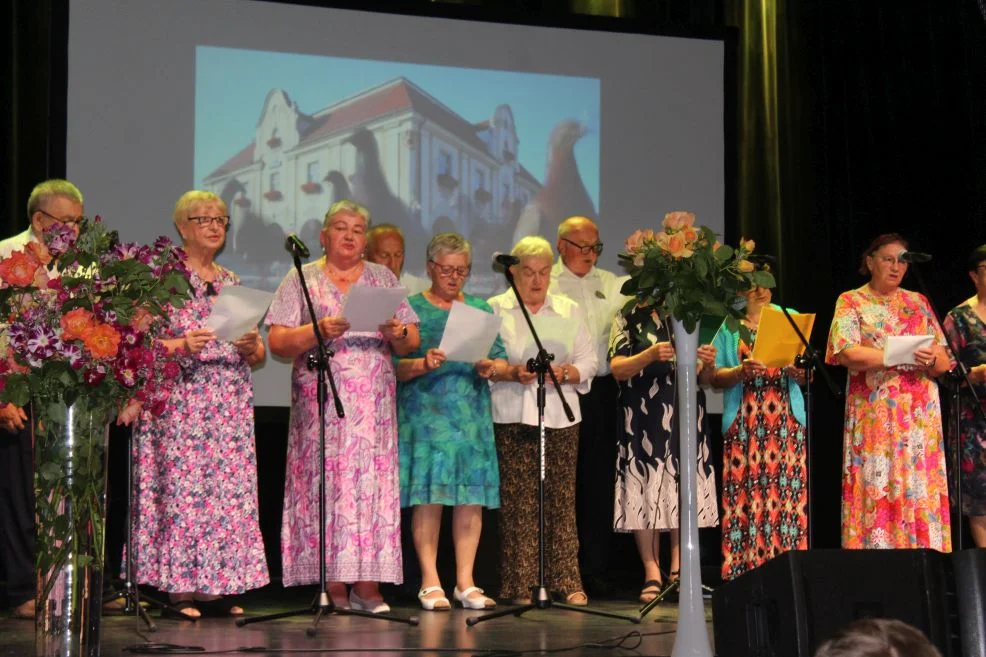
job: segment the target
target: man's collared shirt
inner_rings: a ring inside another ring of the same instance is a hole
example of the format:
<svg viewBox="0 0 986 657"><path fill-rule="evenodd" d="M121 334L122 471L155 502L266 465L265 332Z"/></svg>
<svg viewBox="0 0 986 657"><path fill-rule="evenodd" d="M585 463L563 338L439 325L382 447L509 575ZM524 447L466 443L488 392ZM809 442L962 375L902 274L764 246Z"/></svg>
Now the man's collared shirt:
<svg viewBox="0 0 986 657"><path fill-rule="evenodd" d="M623 296L620 292L622 285L630 276L620 276L594 266L584 277L575 276L563 263L560 257L552 267L549 292L566 296L576 302L590 332L598 362L597 376L603 376L610 373L608 358L609 339L613 320L616 314L630 297Z"/></svg>

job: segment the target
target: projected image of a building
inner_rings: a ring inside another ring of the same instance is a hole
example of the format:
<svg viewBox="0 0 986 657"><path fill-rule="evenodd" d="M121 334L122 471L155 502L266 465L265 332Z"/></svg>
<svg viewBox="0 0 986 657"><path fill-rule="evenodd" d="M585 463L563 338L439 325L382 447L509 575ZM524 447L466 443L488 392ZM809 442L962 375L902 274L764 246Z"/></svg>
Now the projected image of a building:
<svg viewBox="0 0 986 657"><path fill-rule="evenodd" d="M527 234L545 234L552 239L559 220L552 213L584 214L595 218L596 210L574 161L573 147L586 131L584 123L574 119L560 120L538 149L547 147L546 177L551 177L551 160L571 159L570 168L564 194L566 209L545 202L545 184L519 161L518 119L508 103L489 107L488 118L473 123L406 78L398 77L308 113L293 100L289 90L271 89L264 100L251 141L203 178L202 185L225 199L233 219L222 259L240 273L247 285L274 288L290 264L282 252L271 247L283 241L286 234L294 231L315 251L324 213L333 202L347 197L369 207L375 223L390 223L401 227L407 241L406 268L413 273L424 272L424 246L434 233L456 230L473 243L475 261L487 261L493 251L509 249L514 238ZM472 288L492 292L495 278L479 271ZM559 147L565 155L551 156Z"/></svg>

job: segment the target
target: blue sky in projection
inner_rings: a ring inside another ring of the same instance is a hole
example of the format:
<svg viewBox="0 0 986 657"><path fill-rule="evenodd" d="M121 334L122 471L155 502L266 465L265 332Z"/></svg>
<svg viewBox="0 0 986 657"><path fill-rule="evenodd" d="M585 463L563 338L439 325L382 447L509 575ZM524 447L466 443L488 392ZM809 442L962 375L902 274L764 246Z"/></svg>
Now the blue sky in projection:
<svg viewBox="0 0 986 657"><path fill-rule="evenodd" d="M589 132L576 144L575 153L586 188L595 206L599 208L600 86L599 79L429 65L199 46L196 53L194 182L199 186L204 177L251 141L267 94L272 88L284 89L304 113L314 113L342 99L403 76L472 123L490 118L498 104L511 105L520 142L518 160L536 177L544 183L548 136L559 121L570 118L585 122Z"/></svg>

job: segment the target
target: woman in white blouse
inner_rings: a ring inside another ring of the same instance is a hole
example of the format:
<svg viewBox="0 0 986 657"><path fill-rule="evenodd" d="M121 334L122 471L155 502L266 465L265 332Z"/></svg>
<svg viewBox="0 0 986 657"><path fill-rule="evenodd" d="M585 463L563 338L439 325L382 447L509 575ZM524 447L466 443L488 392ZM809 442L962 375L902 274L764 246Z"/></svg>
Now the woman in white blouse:
<svg viewBox="0 0 986 657"><path fill-rule="evenodd" d="M523 304L530 313L546 351L553 354L552 369L576 418L570 423L549 378L546 393L545 425L546 429L546 471L544 495L545 547L545 588L561 596L567 603L581 606L589 602L582 588L578 562L578 542L575 517L575 480L580 416L578 394L587 392L599 364L589 332L575 302L566 297L548 293L553 257L552 247L544 238L531 236L521 239L510 252L520 260L511 269ZM537 351L514 292L510 290L488 300L495 314L503 318L500 333L509 360L507 371L493 378L493 417L501 483L501 596L519 604L530 602L530 587L538 582L538 416L536 396L536 374L527 370L527 362Z"/></svg>

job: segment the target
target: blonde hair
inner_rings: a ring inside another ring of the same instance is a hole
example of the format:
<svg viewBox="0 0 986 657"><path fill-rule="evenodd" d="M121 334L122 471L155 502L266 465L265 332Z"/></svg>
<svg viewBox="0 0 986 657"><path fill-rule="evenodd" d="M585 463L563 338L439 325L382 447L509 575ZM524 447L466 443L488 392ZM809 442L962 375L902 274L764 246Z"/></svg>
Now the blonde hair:
<svg viewBox="0 0 986 657"><path fill-rule="evenodd" d="M37 184L32 190L27 203L27 210L29 221L41 206L54 197L63 197L78 203L81 207L84 203L82 193L73 183L63 179L50 179Z"/></svg>
<svg viewBox="0 0 986 657"><path fill-rule="evenodd" d="M327 228L332 219L336 214L343 213L348 213L355 214L363 218L365 226L369 230L371 217L369 210L353 201L344 199L333 203L329 208L323 220L323 229Z"/></svg>
<svg viewBox="0 0 986 657"><path fill-rule="evenodd" d="M228 209L226 204L223 199L213 192L200 190L191 190L184 193L178 200L175 205L173 213L173 221L177 227L180 219L185 219L193 207L200 204L213 203L221 207L223 213L228 215Z"/></svg>
<svg viewBox="0 0 986 657"><path fill-rule="evenodd" d="M511 255L515 256L522 259L529 257L544 257L550 260L554 260L554 254L551 245L545 238L538 236L526 236L516 243L511 251Z"/></svg>

